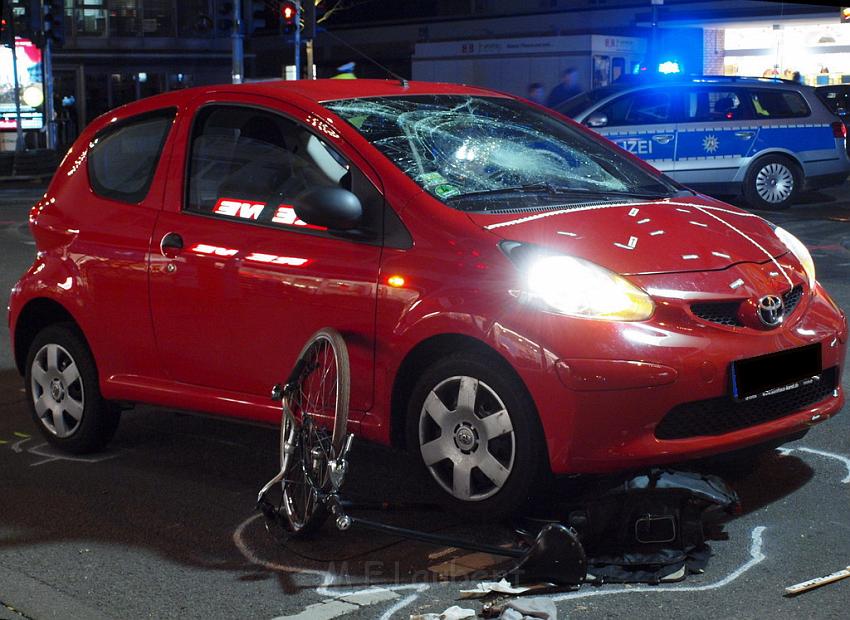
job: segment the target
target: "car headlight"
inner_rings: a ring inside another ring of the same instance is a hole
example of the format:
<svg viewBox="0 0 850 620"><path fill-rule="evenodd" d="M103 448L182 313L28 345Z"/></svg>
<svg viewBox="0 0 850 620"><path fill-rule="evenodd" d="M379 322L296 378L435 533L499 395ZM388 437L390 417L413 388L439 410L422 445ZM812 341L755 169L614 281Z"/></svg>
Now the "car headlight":
<svg viewBox="0 0 850 620"><path fill-rule="evenodd" d="M801 264L808 278L810 287L815 286L815 267L814 262L808 250L802 242L792 234L784 229L777 226L774 230L776 235L798 260Z"/></svg>
<svg viewBox="0 0 850 620"><path fill-rule="evenodd" d="M527 293L543 302L551 310L566 315L605 320L636 321L648 319L654 313L654 303L649 295L618 274L583 259L562 255L533 257L527 264L526 277Z"/></svg>

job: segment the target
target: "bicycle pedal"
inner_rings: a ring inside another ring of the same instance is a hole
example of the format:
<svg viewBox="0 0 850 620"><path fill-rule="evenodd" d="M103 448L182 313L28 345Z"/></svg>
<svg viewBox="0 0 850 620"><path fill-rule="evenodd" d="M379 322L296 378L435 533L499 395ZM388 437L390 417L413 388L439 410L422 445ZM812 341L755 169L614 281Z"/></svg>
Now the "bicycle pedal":
<svg viewBox="0 0 850 620"><path fill-rule="evenodd" d="M271 400L278 402L282 401L283 395L283 386L280 384L275 384L271 391Z"/></svg>

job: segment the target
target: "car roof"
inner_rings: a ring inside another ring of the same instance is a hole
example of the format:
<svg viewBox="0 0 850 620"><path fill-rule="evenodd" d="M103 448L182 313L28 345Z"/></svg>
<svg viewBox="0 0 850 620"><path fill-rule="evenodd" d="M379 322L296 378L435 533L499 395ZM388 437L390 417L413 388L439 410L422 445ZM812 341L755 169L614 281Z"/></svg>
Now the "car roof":
<svg viewBox="0 0 850 620"><path fill-rule="evenodd" d="M200 96L226 92L263 96L286 101L295 98L306 99L316 103L335 100L357 98L421 95L460 95L510 97L508 94L488 89L457 84L416 81L363 79L338 80L334 79L320 79L318 80L276 80L262 81L239 84L219 84L195 87L178 91L171 91L129 104L128 108L137 104L145 104L150 107L161 105L174 105L174 102Z"/></svg>

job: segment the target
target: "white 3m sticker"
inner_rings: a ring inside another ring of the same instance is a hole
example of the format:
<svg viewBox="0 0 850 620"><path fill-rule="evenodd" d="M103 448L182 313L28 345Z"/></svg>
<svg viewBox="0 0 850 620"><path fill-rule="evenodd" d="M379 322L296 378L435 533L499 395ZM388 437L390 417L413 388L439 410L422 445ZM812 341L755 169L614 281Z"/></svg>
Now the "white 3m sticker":
<svg viewBox="0 0 850 620"><path fill-rule="evenodd" d="M225 198L219 199L214 208L214 213L227 216L236 217L244 219L257 220L267 203L259 202L247 202Z"/></svg>

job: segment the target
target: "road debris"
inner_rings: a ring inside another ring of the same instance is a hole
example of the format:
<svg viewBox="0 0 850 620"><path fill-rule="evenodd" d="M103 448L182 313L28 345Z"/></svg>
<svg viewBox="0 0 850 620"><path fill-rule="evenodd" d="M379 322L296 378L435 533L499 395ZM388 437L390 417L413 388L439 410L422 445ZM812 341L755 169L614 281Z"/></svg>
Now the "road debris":
<svg viewBox="0 0 850 620"><path fill-rule="evenodd" d="M785 588L785 596L794 596L831 583L850 577L850 566L826 576L816 578L793 585Z"/></svg>

